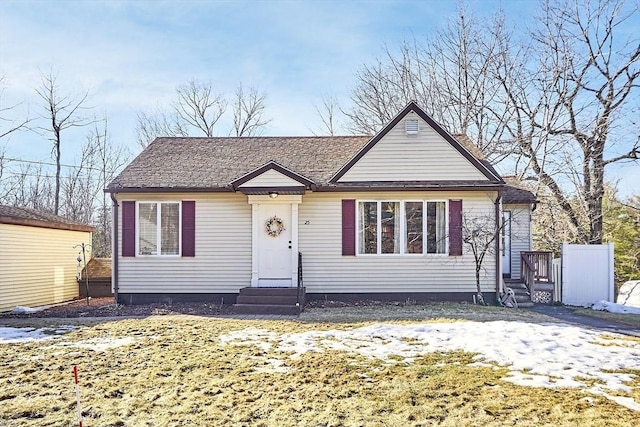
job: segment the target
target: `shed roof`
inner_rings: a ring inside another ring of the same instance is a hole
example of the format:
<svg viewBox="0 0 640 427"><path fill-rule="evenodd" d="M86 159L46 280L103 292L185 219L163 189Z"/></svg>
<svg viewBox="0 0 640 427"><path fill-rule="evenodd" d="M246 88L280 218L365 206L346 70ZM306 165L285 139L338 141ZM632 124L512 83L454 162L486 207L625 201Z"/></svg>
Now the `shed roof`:
<svg viewBox="0 0 640 427"><path fill-rule="evenodd" d="M93 232L95 228L78 222L72 221L60 216L44 211L29 208L4 205L0 205L0 223L18 225L67 230Z"/></svg>
<svg viewBox="0 0 640 427"><path fill-rule="evenodd" d="M502 190L503 203L508 204L529 204L538 202L535 194L528 189L526 187L522 181L515 177L511 176L509 177L504 177L504 179L507 184Z"/></svg>
<svg viewBox="0 0 640 427"><path fill-rule="evenodd" d="M112 262L111 258L92 258L87 264L87 269L83 268L81 272L81 279L84 279L86 275L86 270L88 270L90 279L96 279L105 278L111 279L112 275Z"/></svg>

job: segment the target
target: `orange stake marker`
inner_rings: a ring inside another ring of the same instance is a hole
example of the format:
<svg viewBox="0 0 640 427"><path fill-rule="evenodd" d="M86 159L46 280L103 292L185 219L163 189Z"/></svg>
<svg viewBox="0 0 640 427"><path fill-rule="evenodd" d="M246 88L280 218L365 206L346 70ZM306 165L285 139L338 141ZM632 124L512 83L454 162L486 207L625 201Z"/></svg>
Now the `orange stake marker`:
<svg viewBox="0 0 640 427"><path fill-rule="evenodd" d="M77 365L73 365L73 371L75 383L75 391L77 403L77 411L78 423L79 427L83 427L82 413L80 401L79 385L78 378L78 374Z"/></svg>

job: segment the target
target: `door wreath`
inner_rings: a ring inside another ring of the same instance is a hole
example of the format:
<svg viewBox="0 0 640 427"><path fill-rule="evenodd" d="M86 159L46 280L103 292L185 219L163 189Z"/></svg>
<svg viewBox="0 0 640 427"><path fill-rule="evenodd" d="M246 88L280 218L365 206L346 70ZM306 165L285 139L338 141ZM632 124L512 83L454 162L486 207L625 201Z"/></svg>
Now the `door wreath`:
<svg viewBox="0 0 640 427"><path fill-rule="evenodd" d="M280 235L285 229L284 224L282 219L276 216L273 216L267 220L265 225L265 229L268 235L272 237L276 237Z"/></svg>

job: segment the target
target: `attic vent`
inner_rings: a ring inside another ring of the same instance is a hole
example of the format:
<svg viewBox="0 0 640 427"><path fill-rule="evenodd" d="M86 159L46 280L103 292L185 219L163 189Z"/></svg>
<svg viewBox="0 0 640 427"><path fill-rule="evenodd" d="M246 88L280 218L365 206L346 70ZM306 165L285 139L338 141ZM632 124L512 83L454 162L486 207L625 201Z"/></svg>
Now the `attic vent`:
<svg viewBox="0 0 640 427"><path fill-rule="evenodd" d="M419 131L419 123L417 119L407 119L405 122L405 130L407 135L417 135Z"/></svg>

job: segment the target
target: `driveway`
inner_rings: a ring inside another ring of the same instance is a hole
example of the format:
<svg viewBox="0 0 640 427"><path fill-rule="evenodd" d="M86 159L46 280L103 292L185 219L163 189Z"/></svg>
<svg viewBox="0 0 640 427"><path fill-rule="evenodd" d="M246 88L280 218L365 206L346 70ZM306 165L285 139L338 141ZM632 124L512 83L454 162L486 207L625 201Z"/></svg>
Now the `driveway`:
<svg viewBox="0 0 640 427"><path fill-rule="evenodd" d="M571 323L587 326L593 328L615 332L640 338L640 329L631 326L608 320L577 314L572 310L564 306L558 306L542 304L536 304L534 307L526 309Z"/></svg>

